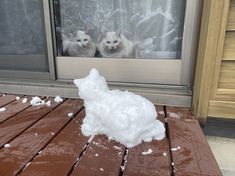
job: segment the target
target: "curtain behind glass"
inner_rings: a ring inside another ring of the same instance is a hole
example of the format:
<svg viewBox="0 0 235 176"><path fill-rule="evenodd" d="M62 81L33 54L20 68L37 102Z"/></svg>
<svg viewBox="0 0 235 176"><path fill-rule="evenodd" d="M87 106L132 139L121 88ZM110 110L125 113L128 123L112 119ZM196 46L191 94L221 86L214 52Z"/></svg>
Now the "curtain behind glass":
<svg viewBox="0 0 235 176"><path fill-rule="evenodd" d="M76 30L84 30L86 27L90 29L90 34L94 42L98 42L100 37L101 32L110 31L121 31L130 40L135 44L135 52L136 58L172 58L176 59L181 57L181 49L183 33L185 9L186 0L54 0L55 4L56 20L57 32L62 32L68 36L75 36Z"/></svg>

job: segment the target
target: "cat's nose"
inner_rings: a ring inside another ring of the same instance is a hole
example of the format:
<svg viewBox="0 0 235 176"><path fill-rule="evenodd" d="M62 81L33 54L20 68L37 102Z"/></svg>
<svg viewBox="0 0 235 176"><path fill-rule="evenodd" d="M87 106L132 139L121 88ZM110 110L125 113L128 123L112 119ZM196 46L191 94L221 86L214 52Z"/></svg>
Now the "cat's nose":
<svg viewBox="0 0 235 176"><path fill-rule="evenodd" d="M83 49L85 46L83 43L82 45Z"/></svg>

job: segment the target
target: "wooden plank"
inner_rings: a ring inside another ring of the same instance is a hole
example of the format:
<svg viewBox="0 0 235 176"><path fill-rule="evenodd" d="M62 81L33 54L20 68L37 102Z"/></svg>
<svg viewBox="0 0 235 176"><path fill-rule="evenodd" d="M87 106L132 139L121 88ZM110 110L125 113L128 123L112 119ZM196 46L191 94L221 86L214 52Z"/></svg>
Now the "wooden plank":
<svg viewBox="0 0 235 176"><path fill-rule="evenodd" d="M201 129L197 120L183 119L167 118L168 126L169 137L171 146L171 153L173 161L172 166L173 164L173 171L175 176L186 175L215 175L222 176L222 174L215 159L204 135L203 134Z"/></svg>
<svg viewBox="0 0 235 176"><path fill-rule="evenodd" d="M232 31L234 31L235 29L235 0L230 0L230 5L228 19L227 30Z"/></svg>
<svg viewBox="0 0 235 176"><path fill-rule="evenodd" d="M31 99L30 95L29 97L24 96L26 97L23 97L17 101L11 102L13 103L8 104L5 106L6 110L6 111L0 113L0 124L9 119L18 113L22 111L30 106L31 106L30 103L30 97ZM22 101L24 98L28 98L28 101L26 103L22 103Z"/></svg>
<svg viewBox="0 0 235 176"><path fill-rule="evenodd" d="M224 40L227 22L227 16L229 9L230 0L207 0L203 2L203 9L201 25L199 45L197 57L197 64L195 76L193 96L193 108L195 116L199 117L202 122L206 120L208 113L208 107L211 96L211 94L214 90L213 86L217 86L218 80L219 75L220 67L223 51Z"/></svg>
<svg viewBox="0 0 235 176"><path fill-rule="evenodd" d="M13 139L29 127L33 124L39 120L44 116L51 111L61 103L56 103L53 101L51 101L51 106L49 107L45 105L43 106L32 106L17 114L15 116L1 124L0 125L0 148L5 144L9 142L9 141ZM46 102L50 100L51 99L45 99Z"/></svg>
<svg viewBox="0 0 235 176"><path fill-rule="evenodd" d="M0 98L0 107L1 107L7 104L16 100L16 96L14 95L7 95L9 94L5 95L3 94Z"/></svg>
<svg viewBox="0 0 235 176"><path fill-rule="evenodd" d="M15 175L21 171L37 154L39 152L57 135L71 119L68 117L68 113L73 112L75 115L83 107L82 100L69 100L64 102L57 108L47 115L42 119L25 131L19 136L9 143L11 147L5 147L0 150L0 175L8 176Z"/></svg>
<svg viewBox="0 0 235 176"><path fill-rule="evenodd" d="M231 119L235 119L235 102L229 101L210 101L209 108L208 116L214 117L225 118Z"/></svg>
<svg viewBox="0 0 235 176"><path fill-rule="evenodd" d="M219 81L218 88L227 89L235 89L235 61L223 61L221 67L220 73L220 77Z"/></svg>
<svg viewBox="0 0 235 176"><path fill-rule="evenodd" d="M235 102L235 89L217 89L215 99L215 101L226 101Z"/></svg>
<svg viewBox="0 0 235 176"><path fill-rule="evenodd" d="M170 118L185 119L194 119L194 116L192 110L189 108L179 107L167 106L166 109L166 114L167 112L166 116Z"/></svg>
<svg viewBox="0 0 235 176"><path fill-rule="evenodd" d="M83 176L102 176L106 175L113 176L119 176L120 168L125 150L125 147L118 143L114 141L109 141L107 137L103 135L96 135L93 140L84 154L81 158L78 163L75 167L71 175L72 176L78 176L76 175Z"/></svg>
<svg viewBox="0 0 235 176"><path fill-rule="evenodd" d="M170 156L168 144L168 140L169 139L165 138L159 141L155 140L154 141L147 143L143 143L129 149L128 154L127 163L124 171L124 175L127 176L134 176L138 175L145 176L166 175L170 175L171 172L170 167ZM165 114L162 106L157 106L158 114L158 118L164 123L165 123L165 119L164 118ZM149 150L147 149L152 149L153 151L151 154L147 155L142 155L142 152Z"/></svg>
<svg viewBox="0 0 235 176"><path fill-rule="evenodd" d="M77 158L83 150L84 147L88 141L89 138L82 135L80 127L83 119L85 115L85 111L83 109L63 130L62 132L57 135L50 143L25 169L20 175L23 176L33 176L31 175L40 176L57 176L62 175L64 176L68 174L71 168L75 162Z"/></svg>
<svg viewBox="0 0 235 176"><path fill-rule="evenodd" d="M221 59L226 60L234 60L235 62L235 32L226 32L224 46L223 58Z"/></svg>

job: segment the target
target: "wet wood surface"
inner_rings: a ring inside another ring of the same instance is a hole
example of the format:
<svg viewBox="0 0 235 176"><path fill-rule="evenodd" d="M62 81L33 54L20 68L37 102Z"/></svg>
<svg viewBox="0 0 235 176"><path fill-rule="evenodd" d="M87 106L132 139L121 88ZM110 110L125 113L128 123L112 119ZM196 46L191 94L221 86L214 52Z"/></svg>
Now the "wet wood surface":
<svg viewBox="0 0 235 176"><path fill-rule="evenodd" d="M138 175L145 176L166 175L170 175L171 171L170 166L170 155L169 150L168 141L167 137L162 140L157 141L157 140L147 143L143 143L135 147L129 149L128 154L128 158L127 156L128 161L125 168L124 173L125 176L134 176ZM158 106L156 107L158 114L158 119L165 124L165 113L163 107L164 106ZM142 155L143 150L144 151L148 151L149 148L153 151L151 154L147 155Z"/></svg>
<svg viewBox="0 0 235 176"><path fill-rule="evenodd" d="M44 98L45 101L51 100L51 106L30 106L31 96L25 104L21 102L26 96L21 97L18 101L15 95L0 95L0 107L6 107L6 111L0 113L0 176L10 176L14 175L31 176L64 176L68 175L75 176L146 176L185 175L220 175L221 173L207 142L197 122L194 118L190 110L186 108L156 106L158 114L158 119L164 123L166 128L166 137L162 140L154 140L151 142L145 142L132 148L127 148L119 143L109 139L103 135L98 135L93 138L84 136L81 131L81 125L85 115L85 111L82 100L69 99L59 103L54 102L52 98ZM142 152L147 151L149 148L154 152L143 156ZM70 118L67 114L72 112L73 114Z"/></svg>
<svg viewBox="0 0 235 176"><path fill-rule="evenodd" d="M24 110L30 106L30 102L28 101L31 97L24 96L24 97L21 98L21 99L13 101L3 107L7 109L3 112L5 113L0 113L0 123L1 123L7 120L8 119L9 119L18 113ZM27 101L28 102L22 103L22 101L23 99L27 99ZM16 96L14 96L14 99L16 99ZM6 94L5 98L7 96Z"/></svg>

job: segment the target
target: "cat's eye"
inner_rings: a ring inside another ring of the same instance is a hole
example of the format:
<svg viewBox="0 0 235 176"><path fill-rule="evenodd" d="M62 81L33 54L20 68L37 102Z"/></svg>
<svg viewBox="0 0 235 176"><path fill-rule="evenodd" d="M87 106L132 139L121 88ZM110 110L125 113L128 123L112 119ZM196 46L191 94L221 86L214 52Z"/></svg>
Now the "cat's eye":
<svg viewBox="0 0 235 176"><path fill-rule="evenodd" d="M81 42L81 40L79 39L76 40L79 42Z"/></svg>
<svg viewBox="0 0 235 176"><path fill-rule="evenodd" d="M84 41L88 41L88 39L84 39Z"/></svg>
<svg viewBox="0 0 235 176"><path fill-rule="evenodd" d="M114 43L117 43L119 41L115 40Z"/></svg>
<svg viewBox="0 0 235 176"><path fill-rule="evenodd" d="M110 44L110 41L107 41L108 44Z"/></svg>

